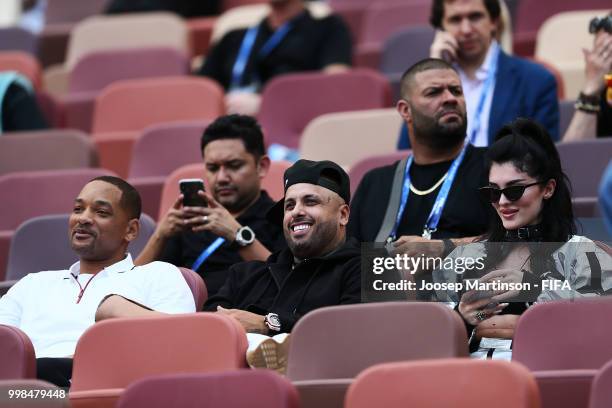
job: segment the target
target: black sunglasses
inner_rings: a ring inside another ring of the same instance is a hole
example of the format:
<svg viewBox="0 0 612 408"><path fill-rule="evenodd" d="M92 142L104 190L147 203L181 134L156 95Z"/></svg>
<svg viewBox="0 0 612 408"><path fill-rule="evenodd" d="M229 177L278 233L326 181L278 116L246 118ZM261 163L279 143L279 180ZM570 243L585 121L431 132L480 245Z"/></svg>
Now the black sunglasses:
<svg viewBox="0 0 612 408"><path fill-rule="evenodd" d="M544 183L540 181L525 185L515 185L507 187L503 189L495 188L497 187L488 186L480 188L479 189L481 196L485 201L493 203L498 203L501 197L502 192L508 200L513 202L518 200L522 197L524 193L527 188L536 185Z"/></svg>

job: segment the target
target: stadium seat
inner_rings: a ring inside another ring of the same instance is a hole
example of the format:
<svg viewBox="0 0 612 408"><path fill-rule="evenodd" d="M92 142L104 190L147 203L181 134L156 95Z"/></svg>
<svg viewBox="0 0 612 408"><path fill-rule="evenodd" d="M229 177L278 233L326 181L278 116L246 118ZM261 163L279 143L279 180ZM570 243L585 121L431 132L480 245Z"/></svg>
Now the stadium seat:
<svg viewBox="0 0 612 408"><path fill-rule="evenodd" d="M355 65L359 67L364 67L376 69L380 66L381 54L384 42L396 32L409 27L427 24L431 7L430 1L425 0L413 1L409 2L396 0L394 1L382 1L374 2L365 9L361 30L355 50ZM410 43L406 45L410 47ZM404 70L409 67L407 65Z"/></svg>
<svg viewBox="0 0 612 408"><path fill-rule="evenodd" d="M351 187L351 192L354 194L361 180L366 173L374 168L389 165L406 157L410 154L410 150L397 151L397 152L384 155L370 156L354 164L351 168L349 172Z"/></svg>
<svg viewBox="0 0 612 408"><path fill-rule="evenodd" d="M306 126L312 119L325 113L382 108L389 107L390 103L390 89L388 81L380 74L374 71L360 69L338 74L310 73L290 74L280 76L269 81L263 90L261 107L259 115L260 122L266 133L268 143L278 143L293 148L298 148L300 135ZM297 99L299 103L299 109L295 104L286 102Z"/></svg>
<svg viewBox="0 0 612 408"><path fill-rule="evenodd" d="M508 408L539 408L540 404L537 386L532 375L521 365L509 362L460 359L446 359L434 361L402 362L382 364L367 369L358 376L348 391L345 408L363 408L377 406L388 408L420 407L437 408L453 407L458 408L485 407Z"/></svg>
<svg viewBox="0 0 612 408"><path fill-rule="evenodd" d="M535 45L538 30L547 18L561 12L575 10L586 10L609 9L609 0L584 0L580 1L572 0L556 0L553 2L544 2L540 0L520 0L517 6L516 16L514 30L514 53L520 56L529 57L534 55ZM584 31L588 31L588 26L583 26Z"/></svg>
<svg viewBox="0 0 612 408"><path fill-rule="evenodd" d="M13 408L17 407L38 408L70 408L67 391L47 382L39 380L27 379L18 380L14 379L12 380L0 380L0 393L3 397L0 401L0 408ZM25 397L18 398L13 397L11 400L9 392L12 391L22 391Z"/></svg>
<svg viewBox="0 0 612 408"><path fill-rule="evenodd" d="M66 93L69 73L84 55L91 52L113 49L130 49L148 47L170 47L189 55L189 40L187 26L181 18L171 13L155 13L138 13L113 16L92 16L76 24L71 32L65 63L47 68L45 72L45 82L49 91L57 95Z"/></svg>
<svg viewBox="0 0 612 408"><path fill-rule="evenodd" d="M64 130L51 130L7 133L0 136L0 175L13 172L43 170L54 170L93 167L97 166L97 155L91 139L85 134L76 130L62 129Z"/></svg>
<svg viewBox="0 0 612 408"><path fill-rule="evenodd" d="M93 126L93 137L99 152L101 166L113 170L123 177L127 177L133 144L140 132L148 126L165 122L192 120L212 120L224 113L224 92L218 84L210 79L191 77L170 77L163 78L117 81L106 88L96 99Z"/></svg>
<svg viewBox="0 0 612 408"><path fill-rule="evenodd" d="M398 130L401 126L402 120L396 109L372 110L324 114L311 121L305 128L300 141L300 154L302 158L313 160L332 160L348 170L358 161L372 155L394 153L396 149Z"/></svg>
<svg viewBox="0 0 612 408"><path fill-rule="evenodd" d="M575 100L564 100L559 102L559 115L560 119L559 132L560 136L563 137L572 119L575 112L574 104L575 106Z"/></svg>
<svg viewBox="0 0 612 408"><path fill-rule="evenodd" d="M246 366L245 354L247 346L247 341L242 327L233 319L213 313L195 313L151 318L112 319L100 322L87 329L78 341L75 352L70 400L73 408L96 407L114 407L118 398L126 387L137 380L153 375L176 373L199 373L238 369Z"/></svg>
<svg viewBox="0 0 612 408"><path fill-rule="evenodd" d="M554 370L536 371L532 372L536 380L540 392L542 408L588 408L590 389L594 378L597 373L596 369L578 369L574 370Z"/></svg>
<svg viewBox="0 0 612 408"><path fill-rule="evenodd" d="M35 90L40 90L42 86L42 71L39 63L32 54L21 51L2 51L0 54L0 71L16 71L28 79L31 83Z"/></svg>
<svg viewBox="0 0 612 408"><path fill-rule="evenodd" d="M0 29L0 51L20 51L28 53L34 56L37 56L38 44L38 40L37 36L26 30L18 27L5 27Z"/></svg>
<svg viewBox="0 0 612 408"><path fill-rule="evenodd" d="M205 170L202 163L185 165L172 172L165 180L161 195L158 220L162 219L166 213L173 205L180 193L178 184L181 179L188 178L203 178ZM273 200L279 200L284 196L283 175L285 170L291 166L291 163L286 161L272 161L270 169L267 175L262 181L261 188L267 192ZM208 191L208 186L205 187Z"/></svg>
<svg viewBox="0 0 612 408"><path fill-rule="evenodd" d="M607 408L612 406L612 393L609 391L612 390L612 361L610 361L604 365L594 378L590 394L590 401L589 408Z"/></svg>
<svg viewBox="0 0 612 408"><path fill-rule="evenodd" d="M612 149L612 138L602 138L598 139L575 142L559 143L556 146L560 156L563 169L568 176L571 183L573 197L597 197L599 184L604 171L610 160ZM585 158L588 158L588 166L585 162Z"/></svg>
<svg viewBox="0 0 612 408"><path fill-rule="evenodd" d="M537 32L535 51L535 57L554 66L561 74L565 88L565 95L570 98L576 98L584 84L584 58L582 49L591 49L593 45L593 35L588 32L588 26L591 19L596 16L605 16L610 10L589 10L587 11L570 11L553 15L545 20Z"/></svg>
<svg viewBox="0 0 612 408"><path fill-rule="evenodd" d="M69 75L68 93L62 97L67 112L66 126L83 130L89 132L92 125L95 97L103 88L118 80L187 75L190 69L187 55L173 48L149 47L131 50L106 50L89 53L82 57L76 64Z"/></svg>
<svg viewBox="0 0 612 408"><path fill-rule="evenodd" d="M6 275L6 281L16 281L28 274L46 270L59 270L66 269L78 260L78 255L70 248L68 225L70 214L58 214L56 215L46 215L28 219L16 229L11 240ZM142 250L155 229L155 223L152 218L144 213L140 219L141 225L139 234L136 240L129 244L128 249L134 260ZM36 252L36 256L31 255Z"/></svg>
<svg viewBox="0 0 612 408"><path fill-rule="evenodd" d="M110 2L107 0L91 0L76 2L72 0L49 0L45 8L45 25L61 23L77 23L86 18L95 15L103 13L105 6Z"/></svg>
<svg viewBox="0 0 612 408"><path fill-rule="evenodd" d="M194 296L194 300L196 307L196 311L201 311L208 297L207 289L204 281L200 275L194 271L188 268L182 267L178 267L190 288Z"/></svg>
<svg viewBox="0 0 612 408"><path fill-rule="evenodd" d="M24 332L15 327L4 325L0 325L0 361L3 361L0 365L0 380L8 380L34 378L36 377L36 365L34 348L30 339ZM0 402L0 407L3 400L7 399L7 395L3 393Z"/></svg>
<svg viewBox="0 0 612 408"><path fill-rule="evenodd" d="M521 317L516 328L513 344L513 360L523 364L532 371L550 370L599 369L608 361L612 359L612 344L609 340L612 335L612 327L608 323L612 310L612 298L604 296L594 299L584 300L549 302L537 304L529 308ZM550 345L554 340L554 348ZM587 340L588 347L584 347Z"/></svg>
<svg viewBox="0 0 612 408"><path fill-rule="evenodd" d="M467 339L464 325L459 316L445 305L434 303L400 302L385 302L321 308L305 315L296 325L292 333L288 359L287 375L298 389L304 407L341 407L347 387L358 373L375 364L394 361L467 356Z"/></svg>
<svg viewBox="0 0 612 408"><path fill-rule="evenodd" d="M119 400L117 408L138 408L142 407L157 408L177 407L186 408L299 408L299 403L296 391L290 382L274 372L265 370L239 370L231 372L204 374L177 374L151 377L135 382L129 386Z"/></svg>
<svg viewBox="0 0 612 408"><path fill-rule="evenodd" d="M184 165L202 162L202 153L200 149L200 141L203 131L210 121L189 121L154 125L146 128L136 140L133 148L128 175L128 180L139 192L143 200L143 211L156 217L159 212L161 193L165 179L171 172Z"/></svg>

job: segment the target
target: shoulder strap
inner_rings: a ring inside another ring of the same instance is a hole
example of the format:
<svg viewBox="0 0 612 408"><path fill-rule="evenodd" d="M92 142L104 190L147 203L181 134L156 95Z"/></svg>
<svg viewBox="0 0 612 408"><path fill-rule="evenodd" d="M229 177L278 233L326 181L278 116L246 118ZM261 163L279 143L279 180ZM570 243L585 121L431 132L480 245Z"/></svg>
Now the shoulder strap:
<svg viewBox="0 0 612 408"><path fill-rule="evenodd" d="M394 226L400 205L402 188L403 186L404 172L408 158L406 157L400 160L396 168L392 183L392 188L384 218L378 233L375 239L375 242L385 242L389 236Z"/></svg>

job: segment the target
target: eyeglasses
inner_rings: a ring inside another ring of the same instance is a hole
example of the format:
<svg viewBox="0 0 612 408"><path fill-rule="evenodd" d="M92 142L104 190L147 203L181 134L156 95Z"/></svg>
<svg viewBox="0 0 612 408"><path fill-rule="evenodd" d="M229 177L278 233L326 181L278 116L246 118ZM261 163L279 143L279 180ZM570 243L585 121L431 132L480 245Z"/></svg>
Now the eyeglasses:
<svg viewBox="0 0 612 408"><path fill-rule="evenodd" d="M485 201L493 203L498 203L501 197L502 192L508 200L513 202L518 200L522 197L524 193L527 188L536 185L544 183L540 181L525 185L515 185L511 186L501 189L494 187L489 186L483 187L479 189L481 196Z"/></svg>

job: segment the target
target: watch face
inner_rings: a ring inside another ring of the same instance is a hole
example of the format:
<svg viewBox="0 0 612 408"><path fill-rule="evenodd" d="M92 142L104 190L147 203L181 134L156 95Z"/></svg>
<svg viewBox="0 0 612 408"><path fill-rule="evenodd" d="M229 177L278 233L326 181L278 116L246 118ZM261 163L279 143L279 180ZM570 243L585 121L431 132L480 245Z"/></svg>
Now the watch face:
<svg viewBox="0 0 612 408"><path fill-rule="evenodd" d="M247 242L252 240L254 236L253 232L249 229L245 228L241 230L241 238L245 241Z"/></svg>
<svg viewBox="0 0 612 408"><path fill-rule="evenodd" d="M269 321L271 325L276 326L280 326L280 320L278 316L276 315L272 315L270 316L269 317Z"/></svg>

